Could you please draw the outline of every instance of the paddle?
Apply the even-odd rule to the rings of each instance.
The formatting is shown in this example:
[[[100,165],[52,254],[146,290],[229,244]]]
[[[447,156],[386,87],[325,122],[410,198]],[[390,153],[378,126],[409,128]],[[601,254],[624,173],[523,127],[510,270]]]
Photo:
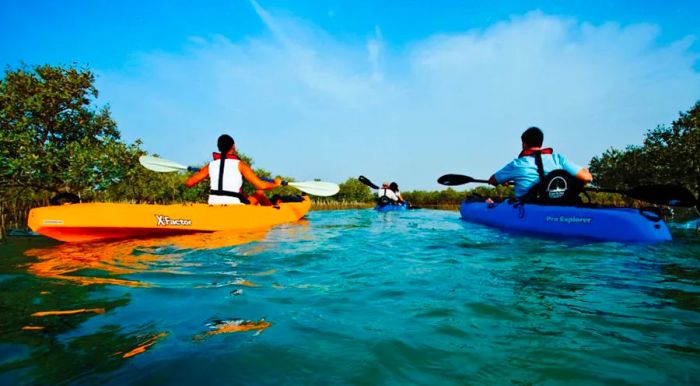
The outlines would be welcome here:
[[[687,207],[695,206],[698,202],[693,194],[685,187],[674,185],[651,185],[636,187],[632,189],[624,190],[600,188],[584,188],[585,191],[616,193],[622,194],[632,198],[660,205]],[[455,174],[442,175],[438,180],[439,184],[450,186],[460,185],[472,182],[488,183],[488,180],[480,180],[467,176]]]
[[[325,197],[335,195],[339,190],[339,186],[335,183],[319,181],[292,182],[282,181],[283,186],[289,185],[301,191],[312,195]],[[189,171],[193,172],[198,170],[200,168],[190,167],[168,160],[156,157],[143,155],[139,159],[140,164],[147,169],[157,172],[164,172]]]
[[[455,174],[447,174],[438,178],[437,183],[448,186],[454,186],[461,185],[473,182],[484,183],[488,183],[488,180],[483,180],[475,179],[471,177],[463,175]]]
[[[621,190],[601,188],[584,188],[586,191],[612,193],[619,193],[639,200],[661,205],[684,207],[693,207],[698,203],[693,193],[684,187],[676,185],[656,185],[641,186],[626,190]]]
[[[143,155],[139,159],[140,164],[147,169],[157,172],[173,172],[183,170],[194,172],[198,171],[198,168],[185,166],[172,161],[156,157]]]
[[[361,175],[358,179],[359,179],[359,181],[373,189],[380,189],[380,188],[365,177]]]

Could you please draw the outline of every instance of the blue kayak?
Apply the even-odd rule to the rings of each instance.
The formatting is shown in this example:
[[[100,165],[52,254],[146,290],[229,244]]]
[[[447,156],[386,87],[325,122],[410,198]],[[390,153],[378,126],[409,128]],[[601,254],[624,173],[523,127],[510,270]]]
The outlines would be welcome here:
[[[376,205],[374,209],[380,212],[402,211],[407,210],[409,206],[405,203],[402,204],[394,204],[380,205]]]
[[[672,238],[666,223],[655,213],[638,209],[626,208],[559,206],[528,204],[516,204],[505,202],[494,204],[488,204],[482,201],[465,201],[460,206],[460,212],[463,220],[496,227],[505,230],[533,233],[552,236],[582,238],[606,241],[635,242],[651,242],[670,241]]]

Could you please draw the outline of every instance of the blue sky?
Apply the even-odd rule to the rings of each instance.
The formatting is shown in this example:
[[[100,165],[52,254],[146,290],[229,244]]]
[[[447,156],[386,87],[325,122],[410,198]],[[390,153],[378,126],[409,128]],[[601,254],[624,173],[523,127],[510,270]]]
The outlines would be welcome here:
[[[362,173],[376,181],[396,179],[404,190],[441,188],[434,181],[441,173],[460,173],[485,178],[519,152],[519,132],[534,124],[545,130],[545,143],[583,165],[606,149],[641,142],[644,131],[669,122],[700,98],[699,1],[675,1],[672,7],[660,1],[480,1],[237,1],[184,2],[180,1],[141,2],[131,1],[40,1],[6,2],[0,15],[0,64],[16,66],[22,61],[29,64],[76,64],[88,66],[98,75],[99,105],[109,104],[125,140],[143,139],[146,150],[183,163],[202,164],[213,149],[218,134],[233,134],[239,149],[254,158],[257,166],[302,180],[316,178],[339,182]]]

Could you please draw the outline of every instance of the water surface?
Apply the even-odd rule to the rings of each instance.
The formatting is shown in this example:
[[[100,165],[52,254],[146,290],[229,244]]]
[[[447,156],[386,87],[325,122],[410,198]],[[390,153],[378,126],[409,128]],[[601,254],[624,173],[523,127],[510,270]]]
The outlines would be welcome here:
[[[62,244],[40,238],[14,238],[0,247],[0,384],[185,384],[295,384],[531,384],[535,383],[632,384],[700,384],[700,238],[685,230],[675,230],[673,242],[656,245],[576,242],[519,236],[460,221],[456,212],[423,210],[391,213],[353,210],[310,213],[307,220],[247,235],[216,234],[83,245]]]

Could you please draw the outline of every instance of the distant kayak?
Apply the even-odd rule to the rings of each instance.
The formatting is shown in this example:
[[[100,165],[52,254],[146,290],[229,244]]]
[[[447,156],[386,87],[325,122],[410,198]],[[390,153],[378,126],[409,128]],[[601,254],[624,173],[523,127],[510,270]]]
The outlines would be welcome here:
[[[403,204],[396,204],[376,205],[374,209],[380,212],[402,211],[406,210],[410,207],[405,203],[401,203]]]
[[[495,204],[488,204],[482,201],[465,201],[459,206],[462,220],[497,227],[505,230],[532,233],[553,236],[583,238],[604,241],[637,242],[653,242],[670,241],[672,237],[666,224],[656,213],[632,208],[586,207],[538,205],[532,204],[516,205],[506,202]]]
[[[35,232],[47,237],[66,242],[81,242],[142,237],[155,237],[203,232],[226,231],[250,231],[266,229],[274,225],[297,221],[307,214],[310,208],[310,199],[305,195],[303,201],[284,203],[274,206],[231,205],[213,206],[205,204],[186,204],[164,205],[114,203],[85,203],[35,208],[30,211],[27,225]]]

